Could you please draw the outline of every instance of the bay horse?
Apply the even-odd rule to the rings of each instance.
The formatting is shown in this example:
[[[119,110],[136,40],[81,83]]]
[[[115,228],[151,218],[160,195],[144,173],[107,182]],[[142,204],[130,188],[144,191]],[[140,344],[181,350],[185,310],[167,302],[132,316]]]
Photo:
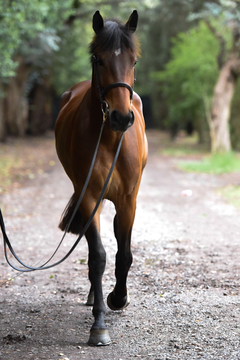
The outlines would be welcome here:
[[[90,51],[92,67],[92,80],[83,81],[75,85],[62,95],[60,109],[55,129],[56,145],[57,154],[65,170],[73,185],[74,192],[62,216],[59,226],[61,230],[79,234],[91,215],[103,187],[116,152],[121,137],[124,132],[121,148],[117,161],[104,195],[104,199],[108,199],[115,205],[116,213],[114,220],[114,233],[117,241],[118,249],[116,256],[116,284],[113,291],[108,296],[107,303],[111,310],[119,310],[125,308],[130,302],[126,284],[128,272],[132,263],[131,242],[131,235],[136,209],[136,199],[140,183],[142,172],[146,164],[148,148],[145,132],[145,125],[140,97],[132,90],[134,83],[135,71],[134,67],[137,61],[138,49],[137,41],[134,33],[137,27],[138,14],[135,9],[125,25],[116,20],[109,20],[105,22],[98,10],[93,17],[93,29],[95,34],[90,46]],[[87,240],[89,252],[88,260],[90,287],[87,304],[93,306],[94,322],[90,331],[89,345],[107,345],[111,342],[108,331],[104,321],[106,310],[103,299],[102,286],[102,277],[105,269],[106,253],[100,238],[100,213],[100,205],[85,235]],[[68,224],[80,195],[86,179],[103,121],[105,122],[95,162],[87,189],[70,225]]]

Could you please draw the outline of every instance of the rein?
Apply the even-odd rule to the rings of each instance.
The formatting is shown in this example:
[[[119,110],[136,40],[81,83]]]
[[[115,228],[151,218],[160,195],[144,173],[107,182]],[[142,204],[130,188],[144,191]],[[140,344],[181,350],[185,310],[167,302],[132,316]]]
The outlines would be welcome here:
[[[132,104],[133,95],[133,91],[132,87],[128,84],[124,82],[118,82],[111,84],[104,89],[101,87],[97,64],[99,60],[95,55],[92,56],[92,62],[97,83],[97,88],[99,93],[99,97],[101,104],[101,108],[103,115],[103,122],[101,127],[99,136],[90,167],[88,174],[81,193],[77,203],[60,242],[56,249],[50,258],[44,263],[38,267],[29,266],[23,263],[16,254],[6,233],[5,226],[1,209],[0,210],[0,225],[3,236],[4,248],[4,252],[7,263],[15,270],[22,272],[30,272],[32,271],[49,269],[63,262],[69,257],[80,241],[85,234],[92,221],[95,214],[102,200],[108,185],[110,179],[117,161],[124,135],[124,132],[122,133],[115,156],[102,190],[96,204],[94,209],[91,215],[77,239],[71,248],[68,252],[63,258],[56,262],[50,265],[47,265],[52,259],[55,255],[60,247],[67,233],[71,223],[80,205],[86,191],[92,172],[96,158],[98,149],[100,142],[105,122],[109,113],[109,107],[107,103],[104,98],[107,92],[116,87],[124,87],[128,89],[130,93],[130,99]],[[9,260],[7,252],[7,247],[13,256],[24,268],[19,268],[13,265]]]
[[[67,259],[76,247],[87,230],[90,225],[97,210],[102,200],[107,187],[118,157],[123,139],[124,133],[122,133],[115,156],[113,162],[106,180],[100,195],[93,211],[89,219],[85,225],[81,233],[67,254],[60,260],[51,265],[47,265],[56,253],[58,250],[68,230],[72,220],[81,202],[87,187],[92,171],[95,160],[98,147],[102,133],[104,122],[103,122],[98,141],[95,151],[94,155],[88,175],[84,185],[83,189],[73,213],[62,238],[57,248],[49,260],[39,267],[32,267],[25,264],[19,259],[15,252],[7,235],[5,230],[5,226],[1,210],[0,208],[0,226],[3,234],[4,246],[4,252],[7,263],[15,270],[23,272],[27,272],[39,270],[43,270],[48,269],[60,264]],[[14,257],[25,269],[18,268],[11,263],[8,258],[7,251],[7,246]]]

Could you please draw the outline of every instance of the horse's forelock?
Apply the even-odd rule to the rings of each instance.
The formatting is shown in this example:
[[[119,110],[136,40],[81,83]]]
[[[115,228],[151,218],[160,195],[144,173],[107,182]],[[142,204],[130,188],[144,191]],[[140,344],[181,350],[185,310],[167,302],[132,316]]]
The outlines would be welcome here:
[[[124,52],[124,49],[129,49],[130,51],[138,53],[138,48],[136,39],[134,35],[131,30],[130,30],[125,26],[121,24],[118,20],[109,20],[105,22],[104,27],[99,34],[95,36],[90,46],[90,53],[93,54],[97,46],[101,47],[101,51],[109,51],[111,52],[120,49]]]

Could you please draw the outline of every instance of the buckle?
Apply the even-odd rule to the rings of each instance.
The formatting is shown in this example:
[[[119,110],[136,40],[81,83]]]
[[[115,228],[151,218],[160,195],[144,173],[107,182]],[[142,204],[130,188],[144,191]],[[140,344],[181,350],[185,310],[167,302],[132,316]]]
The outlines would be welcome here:
[[[101,108],[103,115],[103,122],[105,122],[107,118],[107,117],[109,114],[109,106],[108,104],[104,99],[101,103]]]

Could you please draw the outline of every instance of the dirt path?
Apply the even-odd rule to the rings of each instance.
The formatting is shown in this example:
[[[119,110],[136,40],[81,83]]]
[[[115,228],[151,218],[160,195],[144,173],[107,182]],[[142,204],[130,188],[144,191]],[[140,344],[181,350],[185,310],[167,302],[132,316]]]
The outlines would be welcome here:
[[[0,257],[0,360],[7,360],[64,360],[94,359],[99,360],[152,359],[156,360],[191,359],[222,359],[235,360],[240,359],[240,249],[240,212],[222,200],[215,190],[230,183],[239,183],[239,175],[218,176],[187,174],[175,169],[175,159],[158,155],[159,138],[157,133],[149,133],[150,154],[138,199],[138,205],[133,234],[132,248],[134,260],[128,279],[131,303],[124,312],[107,311],[106,320],[113,344],[107,347],[93,348],[86,344],[92,322],[91,308],[84,306],[89,285],[87,278],[87,247],[84,239],[69,259],[60,266],[50,270],[17,276],[6,263],[1,250]],[[72,192],[71,184],[54,155],[54,146],[51,142],[52,158],[56,164],[26,183],[24,187],[0,196],[1,204],[3,208],[7,231],[19,256],[30,264],[42,263],[55,248],[62,234],[57,228],[60,215]],[[107,266],[104,278],[104,295],[108,294],[114,285],[114,260],[116,249],[112,228],[113,208],[110,203],[105,203],[102,217],[102,237],[107,253]],[[76,238],[69,236],[56,257],[61,258]],[[192,197],[181,196],[184,189],[192,189]],[[11,277],[15,280],[3,283]]]

